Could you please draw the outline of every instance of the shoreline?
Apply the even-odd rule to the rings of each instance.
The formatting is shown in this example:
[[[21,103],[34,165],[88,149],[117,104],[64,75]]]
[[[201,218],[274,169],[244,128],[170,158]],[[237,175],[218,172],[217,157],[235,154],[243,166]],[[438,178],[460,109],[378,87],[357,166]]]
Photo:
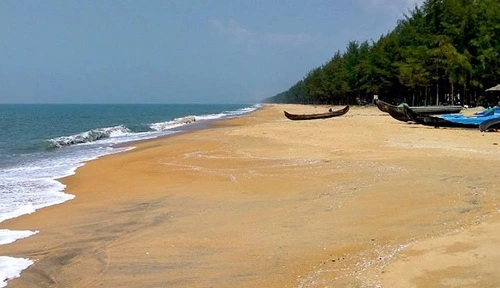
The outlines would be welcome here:
[[[146,287],[170,286],[181,287],[257,287],[316,287],[320,285],[376,285],[385,279],[385,266],[396,271],[398,259],[411,243],[419,244],[473,225],[483,217],[498,213],[493,168],[483,167],[486,160],[494,167],[500,158],[494,135],[467,130],[435,129],[396,122],[373,108],[353,108],[343,117],[317,121],[288,121],[282,114],[282,110],[310,112],[316,108],[300,105],[265,105],[257,110],[238,118],[215,121],[218,129],[201,129],[138,142],[135,149],[89,161],[73,175],[62,179],[67,192],[77,197],[63,204],[45,208],[35,213],[1,223],[11,229],[24,230],[39,226],[37,235],[0,247],[0,254],[33,259],[36,263],[23,272],[20,278],[10,281],[8,287],[45,287],[132,286],[141,283]]]
[[[157,137],[131,141],[122,143],[116,144],[111,147],[115,148],[124,148],[129,147],[133,149],[135,144],[141,143],[153,140],[157,140],[169,137],[174,136],[180,135],[206,129],[214,129],[224,125],[225,121],[226,121],[241,117],[245,117],[247,115],[255,112],[261,109],[263,104],[255,104],[250,107],[256,107],[255,110],[234,116],[226,116],[222,118],[212,119],[205,119],[200,121],[196,121],[183,126],[171,129],[171,131],[175,131],[173,133]],[[103,155],[106,156],[113,154]],[[127,152],[126,150],[122,152]],[[117,153],[122,153],[121,151]]]
[[[194,121],[185,125],[173,128],[171,134],[136,140],[130,140],[108,146],[114,149],[112,152],[90,156],[88,159],[76,162],[74,167],[72,167],[63,175],[51,178],[49,179],[58,185],[62,187],[55,192],[62,194],[59,198],[66,198],[55,202],[47,203],[40,207],[33,207],[29,206],[29,211],[24,208],[13,212],[11,216],[0,219],[0,223],[26,215],[31,215],[44,208],[59,205],[73,199],[74,195],[66,192],[66,186],[60,181],[75,174],[77,169],[83,166],[88,162],[94,161],[103,157],[133,150],[135,144],[150,140],[157,139],[204,129],[216,128],[217,122],[242,116],[257,110],[262,106],[259,104],[255,104],[244,108],[236,110],[229,110],[219,113],[222,117],[213,118],[211,114],[195,116],[185,116],[188,117],[200,117],[199,121]],[[19,277],[19,273],[27,268],[34,262],[26,258],[17,258],[6,256],[0,256],[4,260],[0,264],[0,287],[4,287],[7,281]],[[25,239],[38,233],[38,230],[12,230],[0,228],[0,236],[4,237],[2,245],[10,244],[18,240]]]

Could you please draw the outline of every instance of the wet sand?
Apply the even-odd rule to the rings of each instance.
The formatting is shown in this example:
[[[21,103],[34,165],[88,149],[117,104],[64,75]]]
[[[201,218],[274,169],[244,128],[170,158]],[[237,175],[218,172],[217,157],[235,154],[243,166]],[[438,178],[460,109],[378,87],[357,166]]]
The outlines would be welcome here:
[[[1,224],[2,228],[40,231],[37,235],[0,247],[0,255],[31,258],[36,263],[23,272],[20,278],[10,281],[8,287],[500,287],[498,243],[500,239],[499,192],[500,133],[481,133],[477,130],[437,129],[398,122],[373,107],[365,108],[354,107],[343,117],[310,121],[289,121],[283,115],[283,109],[293,113],[323,112],[328,108],[296,105],[267,105],[263,108],[244,117],[214,123],[211,128],[134,144],[134,150],[89,162],[74,175],[61,180],[76,199]]]

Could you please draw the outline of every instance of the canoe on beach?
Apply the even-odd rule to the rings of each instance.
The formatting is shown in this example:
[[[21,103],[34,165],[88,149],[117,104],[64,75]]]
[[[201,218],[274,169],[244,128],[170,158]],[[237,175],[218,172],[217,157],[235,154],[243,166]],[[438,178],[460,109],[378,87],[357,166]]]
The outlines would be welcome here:
[[[412,111],[418,114],[422,114],[426,115],[431,114],[443,114],[458,113],[464,108],[461,106],[444,106],[438,105],[440,106],[415,106],[409,107]],[[412,121],[407,116],[403,108],[403,107],[393,105],[378,99],[375,102],[376,106],[383,112],[387,113],[396,120],[405,122]]]
[[[284,116],[291,120],[307,120],[322,119],[336,117],[341,116],[345,114],[349,111],[349,106],[345,106],[345,107],[339,110],[327,112],[328,113],[308,114],[293,114],[286,111],[284,111]]]
[[[404,107],[404,110],[408,118],[417,123],[427,126],[439,127],[458,128],[472,128],[476,129],[478,128],[482,131],[486,131],[500,126],[500,114],[480,115],[467,116],[460,114],[452,114],[434,115],[436,116],[415,113],[412,109],[408,107]]]

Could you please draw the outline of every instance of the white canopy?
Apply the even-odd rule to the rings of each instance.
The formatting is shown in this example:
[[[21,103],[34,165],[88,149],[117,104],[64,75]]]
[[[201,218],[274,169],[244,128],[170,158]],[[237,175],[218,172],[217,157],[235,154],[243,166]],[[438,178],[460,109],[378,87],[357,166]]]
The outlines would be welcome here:
[[[484,91],[500,91],[500,84],[498,85],[497,85],[493,87],[487,89]]]

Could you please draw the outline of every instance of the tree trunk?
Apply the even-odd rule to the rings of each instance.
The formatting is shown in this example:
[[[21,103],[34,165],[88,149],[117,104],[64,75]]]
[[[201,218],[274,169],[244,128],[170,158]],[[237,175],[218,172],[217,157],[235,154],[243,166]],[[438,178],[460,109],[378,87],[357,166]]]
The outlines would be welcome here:
[[[461,103],[462,107],[465,103],[467,98],[467,92],[466,83],[464,83],[463,86],[463,94],[461,99],[462,99]],[[468,103],[466,104],[470,106],[470,103]]]
[[[436,105],[439,105],[439,80],[437,81],[436,94]]]
[[[454,87],[454,85],[453,81],[450,81],[451,85],[451,99],[452,103],[450,104],[454,105],[455,103]]]
[[[429,87],[425,86],[425,93],[424,91],[425,95],[425,105],[428,105],[428,88]]]

